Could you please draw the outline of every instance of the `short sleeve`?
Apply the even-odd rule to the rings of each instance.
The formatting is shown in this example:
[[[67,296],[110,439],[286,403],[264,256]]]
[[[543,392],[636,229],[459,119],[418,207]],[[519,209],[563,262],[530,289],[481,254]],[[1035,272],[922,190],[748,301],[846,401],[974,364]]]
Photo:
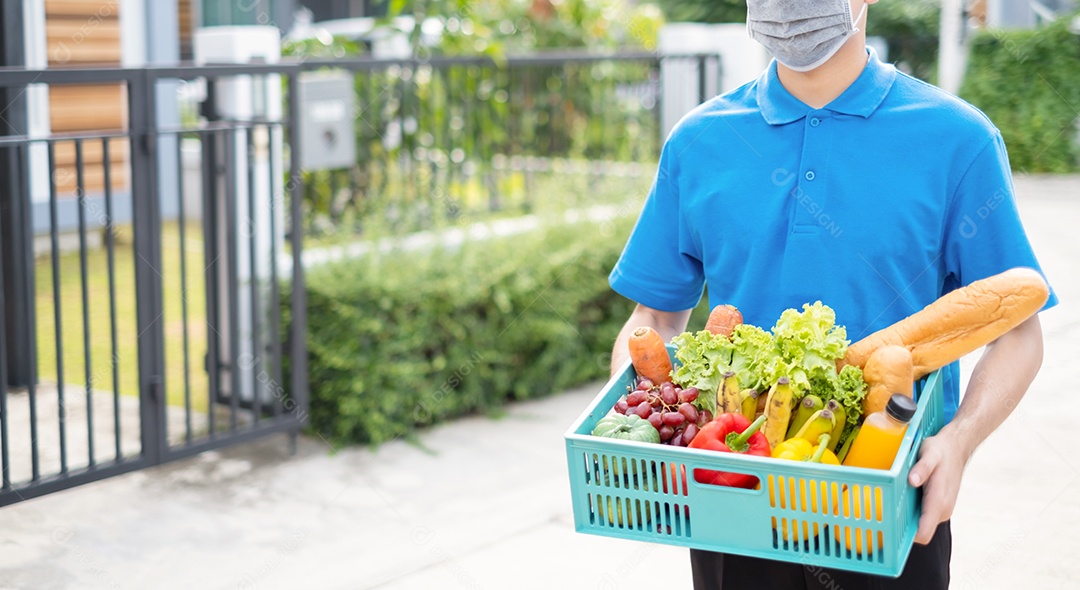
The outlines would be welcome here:
[[[625,297],[642,305],[663,311],[681,311],[695,307],[701,298],[705,283],[703,266],[682,216],[677,186],[677,167],[671,154],[672,144],[670,139],[663,148],[656,176],[641,213],[620,258],[609,276],[609,283],[614,290]]]
[[[1045,276],[1037,260],[1020,219],[1015,199],[1012,177],[1005,146],[1001,134],[996,132],[980,151],[962,176],[951,200],[945,222],[943,251],[945,274],[945,292],[1016,267],[1031,267]],[[1047,309],[1057,304],[1057,297],[1051,288],[1050,297],[1043,309]]]

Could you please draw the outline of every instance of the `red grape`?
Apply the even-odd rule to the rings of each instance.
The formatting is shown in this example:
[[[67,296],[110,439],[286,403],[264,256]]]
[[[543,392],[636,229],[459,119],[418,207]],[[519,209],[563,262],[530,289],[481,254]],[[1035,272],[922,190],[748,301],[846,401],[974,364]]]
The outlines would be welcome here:
[[[692,402],[696,400],[699,394],[699,390],[695,387],[691,387],[681,391],[678,397],[680,402]]]
[[[647,419],[652,412],[652,407],[648,403],[643,401],[638,405],[634,408],[634,413],[643,419]]]
[[[704,414],[706,419],[706,423],[712,421],[714,417],[713,413],[709,410],[704,410]]]
[[[672,426],[678,426],[684,423],[687,420],[683,414],[676,412],[666,412],[662,414],[662,419],[664,424]]]
[[[673,389],[668,388],[666,389],[662,389],[661,397],[662,401],[665,405],[675,405],[678,401],[678,397]]]
[[[646,377],[642,376],[638,376],[637,389],[644,391],[652,388],[654,385],[652,381]]]
[[[698,428],[695,424],[691,424],[686,427],[683,433],[683,440],[685,444],[689,445],[694,438],[698,432]]]
[[[648,403],[655,408],[660,408],[663,404],[663,403],[659,395],[651,395],[648,399]]]
[[[678,411],[685,417],[687,421],[693,423],[698,421],[698,413],[695,407],[691,403],[685,402],[679,406]]]
[[[619,400],[614,407],[615,411],[620,414],[626,414],[629,408],[629,406],[626,400]]]
[[[647,419],[653,427],[659,430],[663,425],[662,421],[661,414],[657,412],[652,412]]]
[[[684,441],[684,436],[672,437],[670,444],[677,447],[684,447],[687,445]]]
[[[660,441],[665,442],[671,440],[674,435],[674,429],[670,426],[664,425],[659,429]]]
[[[647,396],[645,392],[639,390],[628,394],[626,398],[626,403],[630,406],[636,406],[645,401]]]

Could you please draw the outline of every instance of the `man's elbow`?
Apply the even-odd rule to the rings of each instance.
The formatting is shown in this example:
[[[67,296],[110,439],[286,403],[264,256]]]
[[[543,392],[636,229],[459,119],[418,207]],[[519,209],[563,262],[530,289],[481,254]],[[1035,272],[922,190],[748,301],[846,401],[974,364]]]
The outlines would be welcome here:
[[[1039,316],[1037,314],[1023,322],[1015,328],[998,339],[997,344],[1006,339],[1009,345],[1009,349],[1018,353],[1018,358],[1025,358],[1033,370],[1038,371],[1043,361],[1044,351],[1044,340]]]

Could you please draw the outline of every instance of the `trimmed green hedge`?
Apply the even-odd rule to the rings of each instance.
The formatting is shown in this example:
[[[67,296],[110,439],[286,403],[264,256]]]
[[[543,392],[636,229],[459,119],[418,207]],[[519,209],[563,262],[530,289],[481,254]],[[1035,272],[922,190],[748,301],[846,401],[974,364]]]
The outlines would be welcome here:
[[[344,443],[377,443],[410,433],[416,428],[470,413],[494,411],[509,400],[543,396],[607,375],[611,346],[633,305],[609,289],[606,278],[623,247],[632,219],[602,226],[586,223],[550,228],[511,238],[469,242],[460,248],[391,253],[344,261],[317,268],[308,274],[308,331],[311,428],[332,441]]]
[[[974,39],[961,96],[985,112],[1001,130],[1009,152],[1011,164],[1015,170],[1029,172],[1070,172],[1080,170],[1080,149],[1077,144],[1076,109],[1080,107],[1080,37],[1067,29],[1072,17],[1064,17],[1041,29],[1018,31],[986,31]]]

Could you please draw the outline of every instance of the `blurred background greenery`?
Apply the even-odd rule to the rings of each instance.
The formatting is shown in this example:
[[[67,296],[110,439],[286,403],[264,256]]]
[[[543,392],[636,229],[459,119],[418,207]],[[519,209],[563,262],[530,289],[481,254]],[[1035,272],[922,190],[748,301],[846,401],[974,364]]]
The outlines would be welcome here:
[[[423,0],[391,3],[376,32],[363,39],[337,37],[289,42],[285,52],[307,58],[360,56],[372,52],[371,38],[406,35],[411,58],[357,75],[357,164],[350,169],[306,173],[308,234],[313,247],[422,234],[430,236],[432,247],[418,251],[394,250],[333,263],[309,274],[310,325],[309,336],[313,427],[334,440],[374,443],[409,433],[412,428],[470,412],[495,412],[506,400],[544,395],[607,374],[606,354],[631,304],[610,292],[605,281],[651,183],[661,143],[662,63],[676,59],[656,54],[659,32],[666,22],[744,22],[746,4],[740,0],[659,0],[656,4],[584,0]],[[1015,167],[1025,171],[1077,171],[1078,153],[1073,139],[1057,140],[1075,121],[1070,104],[1080,105],[1080,40],[1062,20],[1017,32],[972,24],[970,64],[961,95],[985,111],[1003,131]],[[867,32],[885,44],[888,59],[904,72],[933,83],[937,76],[941,0],[877,2],[871,9]],[[528,217],[542,220],[513,236],[446,247],[438,236],[502,221],[515,223]],[[591,53],[588,60],[561,58],[567,50]],[[449,395],[434,394],[448,378],[455,382]],[[701,305],[693,319],[700,324],[707,309]],[[522,55],[551,61],[515,62]]]
[[[343,251],[362,252],[333,263],[313,266],[309,275],[309,341],[313,427],[335,440],[375,442],[407,433],[411,428],[469,412],[495,412],[503,401],[545,394],[606,375],[606,354],[631,304],[610,292],[605,282],[651,186],[665,132],[664,103],[698,103],[698,82],[745,55],[714,55],[710,64],[697,55],[672,55],[659,47],[664,27],[674,23],[738,23],[746,20],[744,0],[387,0],[371,18],[298,22],[282,43],[285,56],[324,64],[314,68],[340,73],[333,60],[352,60],[356,160],[343,168],[304,171],[303,218],[304,247],[315,257],[334,258]],[[985,112],[1003,132],[1014,168],[1026,172],[1075,172],[1080,170],[1076,125],[1080,103],[1080,37],[1071,25],[1074,12],[1013,28],[995,25],[971,2],[966,27],[969,62],[960,95]],[[868,30],[900,70],[932,83],[937,79],[941,0],[885,0],[870,7]],[[81,374],[81,331],[65,323],[63,357],[41,345],[44,376],[62,359],[72,375]],[[188,368],[178,353],[182,326],[167,334],[171,376],[192,368],[198,393],[207,387],[198,366],[205,342],[195,336]],[[188,332],[197,336],[205,323],[201,284],[191,284]],[[79,283],[77,264],[62,260],[64,290]],[[474,365],[443,397],[429,398],[447,379]],[[53,339],[51,314],[41,313],[39,343]],[[51,284],[41,283],[41,309],[51,313]],[[168,260],[176,259],[175,230],[164,234]],[[131,374],[117,378],[125,393],[137,390]],[[120,316],[129,319],[134,300],[120,298]],[[199,110],[190,104],[184,122],[198,123]],[[683,71],[684,78],[665,79],[666,68]],[[181,299],[168,292],[170,318]],[[258,9],[231,16],[257,19]],[[94,349],[94,359],[108,359],[108,351]],[[701,325],[703,306],[690,325]],[[426,403],[420,415],[408,409]]]

